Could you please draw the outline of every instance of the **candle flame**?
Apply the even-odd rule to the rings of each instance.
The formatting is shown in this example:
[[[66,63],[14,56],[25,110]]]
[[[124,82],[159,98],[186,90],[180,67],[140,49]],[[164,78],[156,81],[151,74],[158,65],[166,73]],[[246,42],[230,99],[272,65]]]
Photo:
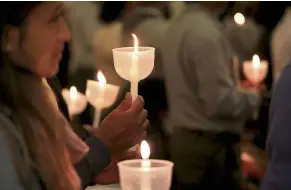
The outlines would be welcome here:
[[[254,69],[255,68],[259,68],[260,64],[260,59],[258,55],[256,53],[253,57],[252,61]]]
[[[135,34],[131,34],[134,40],[134,51],[137,55],[138,51],[138,39],[136,35]]]
[[[75,86],[72,86],[69,91],[70,95],[70,99],[72,100],[76,100],[77,98],[78,92]]]
[[[106,78],[105,77],[101,71],[98,71],[97,76],[98,81],[100,82],[101,86],[105,86],[106,82]]]
[[[236,13],[234,16],[234,18],[235,22],[239,25],[244,25],[245,21],[245,18],[243,14],[241,13]]]
[[[144,140],[141,142],[141,153],[142,159],[145,159],[143,160],[148,159],[149,159],[150,155],[150,148],[148,143]]]

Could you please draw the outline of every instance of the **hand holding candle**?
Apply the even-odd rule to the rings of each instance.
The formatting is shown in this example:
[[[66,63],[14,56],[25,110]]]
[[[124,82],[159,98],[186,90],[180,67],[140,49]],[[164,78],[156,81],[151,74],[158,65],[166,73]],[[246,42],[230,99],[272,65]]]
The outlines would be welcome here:
[[[149,124],[149,122],[147,119],[147,111],[143,110],[144,102],[142,98],[138,97],[134,103],[131,102],[131,96],[128,92],[128,95],[117,108],[112,111],[101,123],[102,127],[96,128],[88,128],[88,131],[93,135],[98,136],[101,141],[109,148],[111,155],[118,155],[122,153],[132,146],[135,145],[145,138],[146,134],[145,131]]]

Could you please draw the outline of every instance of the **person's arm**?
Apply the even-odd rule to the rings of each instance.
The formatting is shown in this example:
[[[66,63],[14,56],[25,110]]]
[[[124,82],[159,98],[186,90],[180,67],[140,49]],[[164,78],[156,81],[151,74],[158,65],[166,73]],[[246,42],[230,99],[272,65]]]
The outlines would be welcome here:
[[[206,34],[192,31],[186,35],[186,40],[184,48],[186,49],[186,55],[181,55],[185,58],[182,63],[184,68],[184,72],[188,72],[195,73],[194,77],[196,77],[195,83],[196,81],[198,83],[193,86],[198,86],[195,90],[198,98],[203,106],[204,112],[208,117],[222,117],[234,119],[244,118],[249,115],[252,109],[258,103],[258,94],[254,92],[238,90],[231,76],[232,71],[231,58],[224,50],[222,45],[220,39],[215,39],[215,37],[210,37]],[[194,75],[189,73],[188,76]]]
[[[109,150],[99,138],[94,136],[90,136],[86,141],[87,145],[90,147],[90,151],[88,153],[81,161],[76,164],[75,163],[75,168],[80,178],[82,183],[82,187],[85,188],[91,185],[95,185],[96,181],[96,177],[110,164],[110,155]]]
[[[270,123],[269,132],[267,140],[267,150],[269,159],[268,168],[264,179],[260,190],[291,190],[291,182],[290,178],[291,174],[291,151],[290,147],[291,143],[291,100],[290,102],[291,94],[291,67],[289,64],[282,72],[280,76],[274,89],[271,101],[270,114]]]

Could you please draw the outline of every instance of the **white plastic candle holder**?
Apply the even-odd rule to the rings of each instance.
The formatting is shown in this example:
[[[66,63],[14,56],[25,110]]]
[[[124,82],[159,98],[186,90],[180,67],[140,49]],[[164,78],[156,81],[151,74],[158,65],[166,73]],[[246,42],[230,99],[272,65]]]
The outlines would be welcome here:
[[[96,108],[103,109],[108,107],[112,105],[115,101],[117,97],[119,90],[119,86],[114,85],[110,84],[106,84],[104,90],[104,96],[100,90],[100,83],[97,81],[91,80],[87,80],[86,96],[88,100],[89,103]],[[105,97],[103,99],[101,103],[100,99],[99,98],[97,98],[101,96]]]
[[[73,101],[70,95],[70,91],[67,89],[63,89],[62,91],[62,95],[65,100],[66,103],[68,107],[69,113],[71,117],[79,114],[83,112],[85,109],[87,105],[87,101],[86,96],[79,92],[78,91],[76,97]]]
[[[108,84],[103,84],[103,86],[100,82],[92,80],[87,80],[86,95],[88,101],[95,109],[95,117],[93,127],[98,127],[99,122],[100,118],[101,110],[105,108],[110,107],[116,100],[119,90],[119,86]]]
[[[131,83],[131,90],[133,98],[133,100],[135,99],[137,95],[138,83],[139,81],[144,79],[150,75],[154,67],[155,49],[156,48],[150,47],[138,47],[136,52],[134,47],[121,47],[123,48],[119,48],[113,49],[113,56],[115,69],[119,76],[126,80],[130,81]]]
[[[120,176],[120,182],[122,190],[169,190],[171,185],[172,173],[173,167],[173,163],[169,161],[161,160],[146,160],[139,159],[135,160],[129,160],[123,161],[118,163],[118,165]],[[149,162],[150,167],[145,167],[144,162]]]

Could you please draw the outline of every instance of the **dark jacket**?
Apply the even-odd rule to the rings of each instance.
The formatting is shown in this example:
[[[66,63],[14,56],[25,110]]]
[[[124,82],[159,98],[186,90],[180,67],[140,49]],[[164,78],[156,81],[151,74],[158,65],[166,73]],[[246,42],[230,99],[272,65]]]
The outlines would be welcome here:
[[[291,182],[290,178],[291,174],[291,151],[290,147],[291,141],[291,100],[290,102],[291,94],[291,62],[282,70],[281,75],[276,83],[272,96],[270,108],[270,122],[269,132],[267,140],[267,149],[269,160],[269,162],[265,177],[261,185],[261,190],[291,190]]]

